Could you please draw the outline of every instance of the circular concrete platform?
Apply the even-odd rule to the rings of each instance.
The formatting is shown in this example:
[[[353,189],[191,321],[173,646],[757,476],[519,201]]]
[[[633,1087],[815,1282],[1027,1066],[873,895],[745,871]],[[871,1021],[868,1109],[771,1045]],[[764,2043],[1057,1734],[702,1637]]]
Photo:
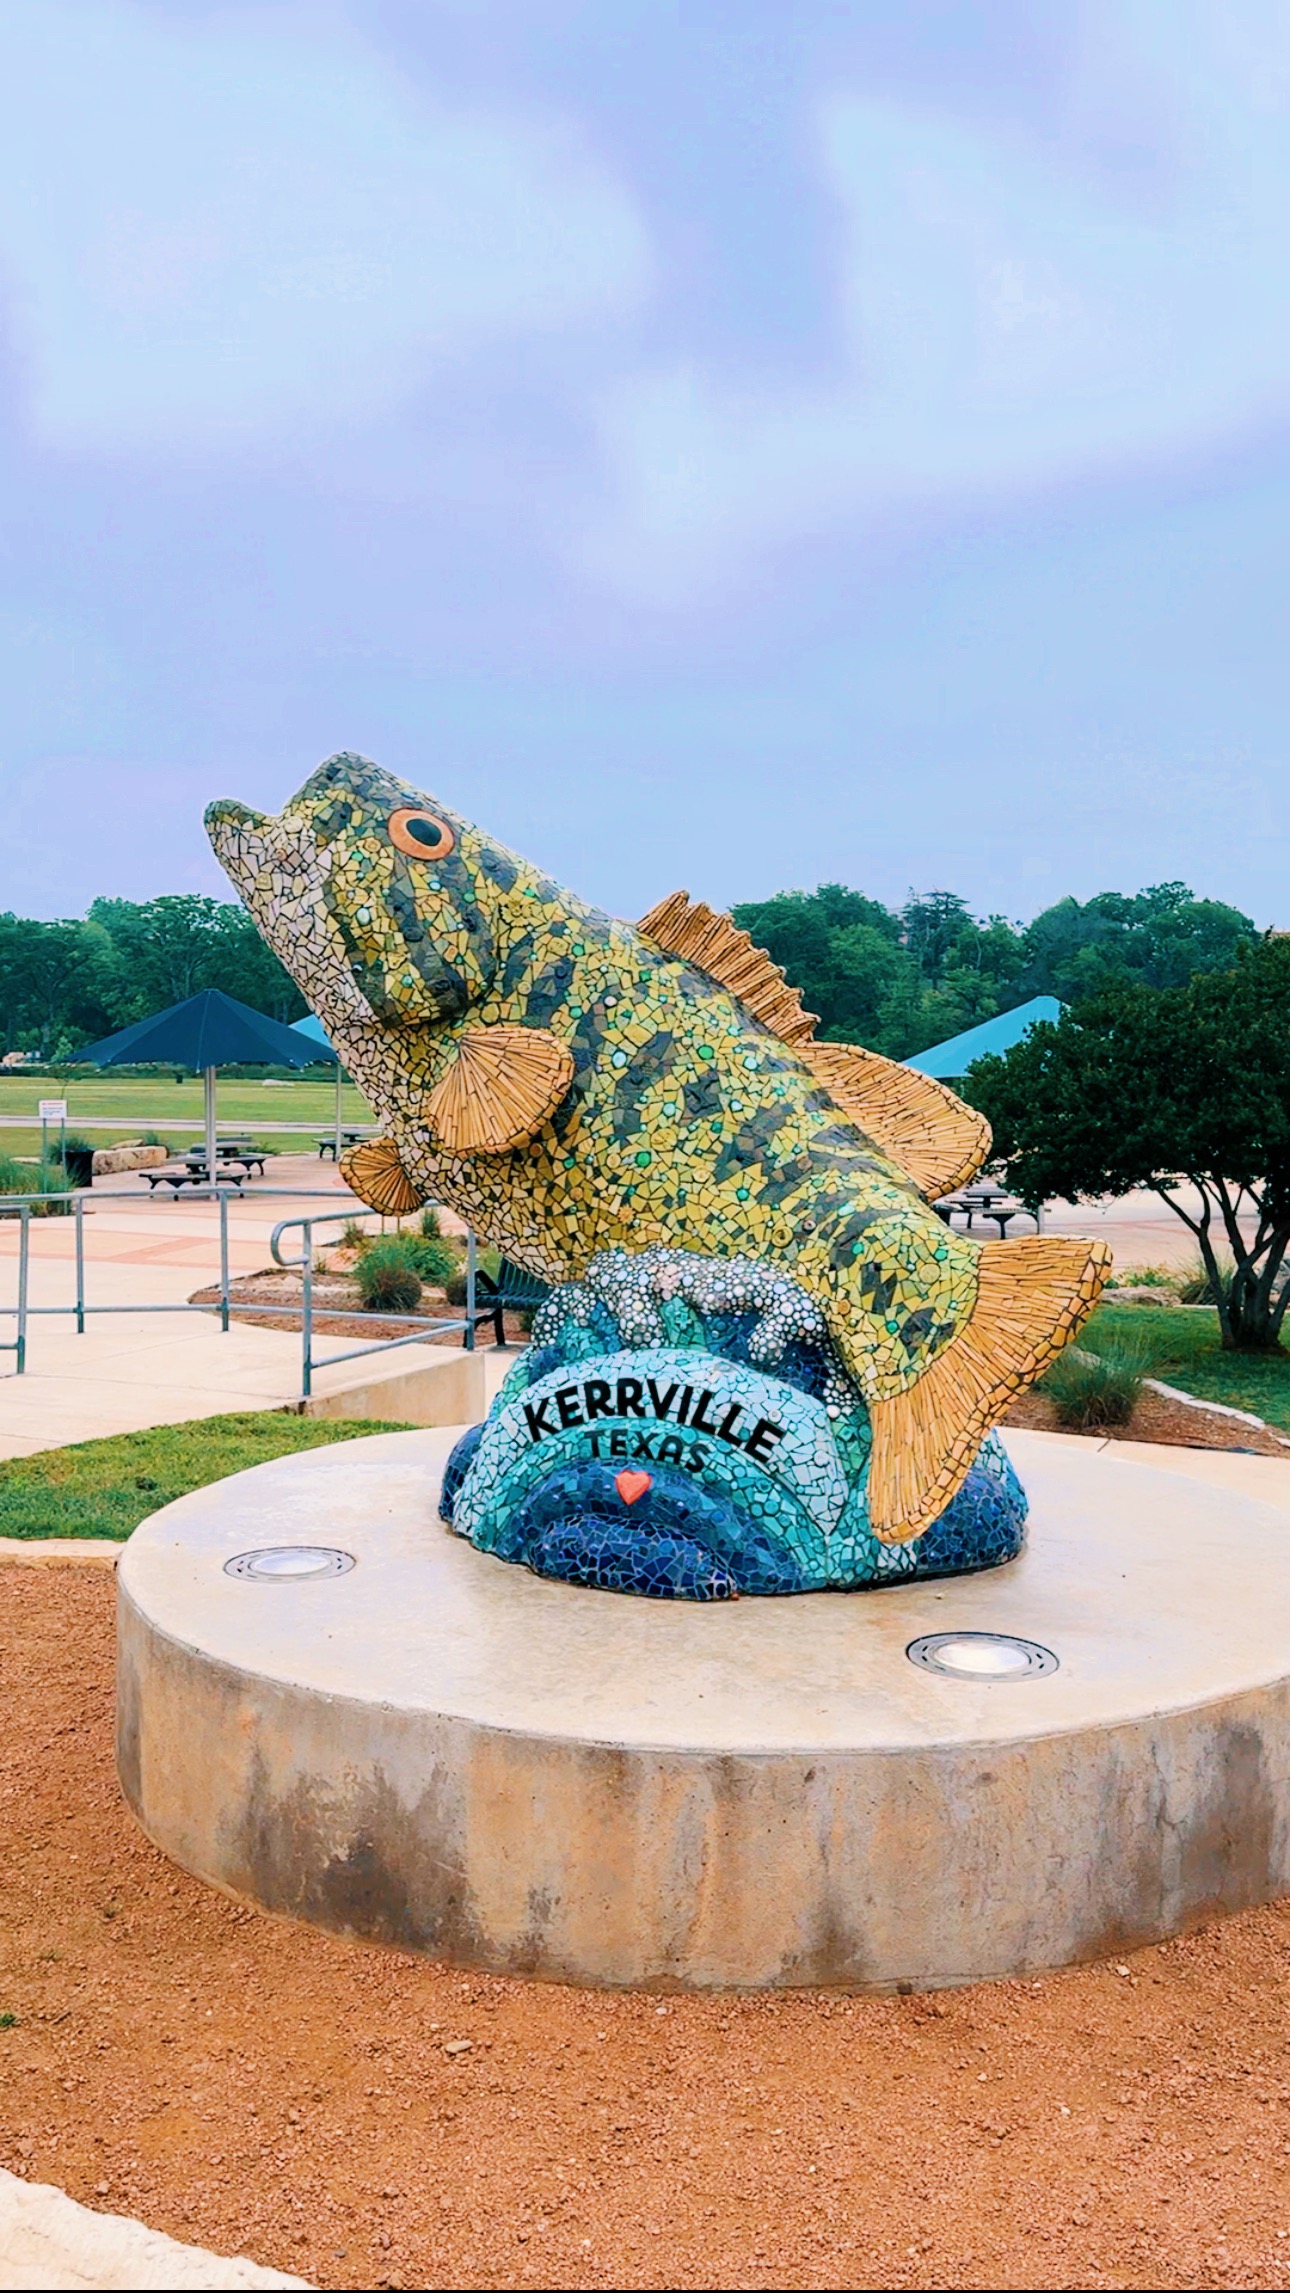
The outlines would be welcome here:
[[[150,1837],[192,1872],[261,1905],[338,1931],[497,1970],[603,1985],[928,1987],[1035,1970],[1142,1943],[1290,1890],[1290,1523],[1276,1510],[1080,1443],[1016,1434],[1008,1442],[1032,1498],[1031,1544],[1020,1560],[988,1575],[884,1590],[700,1606],[654,1603],[544,1582],[455,1540],[436,1520],[437,1491],[451,1430],[377,1436],[276,1460],[175,1502],[136,1531],[121,1561],[118,1759],[125,1794]],[[910,1660],[910,1645],[970,1633],[1010,1634],[1051,1654],[995,1681]],[[299,1578],[228,1573],[234,1557],[280,1544],[338,1548],[357,1565]]]

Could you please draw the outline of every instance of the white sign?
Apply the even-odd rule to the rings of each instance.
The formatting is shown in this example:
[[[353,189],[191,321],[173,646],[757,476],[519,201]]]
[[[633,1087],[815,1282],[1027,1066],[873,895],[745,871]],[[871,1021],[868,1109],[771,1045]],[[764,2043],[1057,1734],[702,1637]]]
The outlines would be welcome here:
[[[65,1122],[67,1118],[67,1102],[63,1099],[49,1099],[38,1102],[38,1114],[42,1122]]]

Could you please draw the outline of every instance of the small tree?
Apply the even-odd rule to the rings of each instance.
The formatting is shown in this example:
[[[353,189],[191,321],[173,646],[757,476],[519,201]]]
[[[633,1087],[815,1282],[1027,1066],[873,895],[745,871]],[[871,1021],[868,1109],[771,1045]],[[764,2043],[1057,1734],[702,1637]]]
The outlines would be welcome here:
[[[1086,1001],[1055,1024],[1043,1023],[1004,1056],[977,1061],[965,1092],[989,1119],[1010,1182],[1026,1202],[1123,1194],[1149,1186],[1195,1234],[1218,1310],[1224,1347],[1263,1350],[1277,1345],[1290,1297],[1284,1270],[1290,1242],[1290,938],[1267,938],[1245,954],[1232,971],[1197,975],[1178,988],[1121,987]],[[1225,1283],[1214,1244],[1225,1240],[1236,1270]],[[1197,1211],[1180,1191],[1187,1180],[1200,1199]]]

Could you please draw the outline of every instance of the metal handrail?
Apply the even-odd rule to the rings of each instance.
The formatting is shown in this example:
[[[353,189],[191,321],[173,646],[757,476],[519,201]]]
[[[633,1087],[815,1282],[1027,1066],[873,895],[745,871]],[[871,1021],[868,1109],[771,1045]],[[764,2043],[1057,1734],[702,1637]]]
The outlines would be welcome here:
[[[15,1375],[26,1374],[28,1327],[32,1316],[75,1316],[77,1335],[84,1335],[87,1316],[113,1314],[219,1314],[222,1332],[229,1331],[232,1307],[242,1316],[281,1314],[281,1304],[236,1300],[231,1298],[227,1189],[210,1183],[189,1188],[186,1200],[215,1201],[219,1211],[219,1295],[209,1302],[92,1304],[86,1299],[83,1212],[92,1190],[71,1189],[64,1195],[38,1194],[0,1196],[0,1215],[17,1214],[20,1223],[16,1304],[0,1306],[0,1317],[16,1317],[16,1339],[0,1342],[0,1351],[15,1352]],[[344,1308],[344,1319],[413,1323],[406,1335],[374,1340],[342,1353],[319,1357],[313,1351],[314,1228],[374,1214],[352,1193],[342,1209],[280,1220],[271,1232],[270,1245],[274,1260],[285,1269],[298,1267],[302,1270],[301,1400],[311,1397],[314,1370],[461,1330],[467,1351],[475,1348],[477,1243],[473,1232],[467,1233],[467,1294],[465,1315],[455,1318]],[[40,1306],[30,1303],[30,1227],[36,1208],[48,1216],[50,1202],[68,1203],[75,1222],[75,1301],[66,1305]],[[316,1199],[336,1203],[336,1189],[276,1188],[257,1187],[253,1201]],[[92,1196],[93,1205],[119,1201],[150,1208],[159,1198],[118,1188],[101,1190]],[[302,1229],[303,1247],[299,1258],[284,1257],[278,1238],[294,1228]]]
[[[345,1309],[345,1318],[421,1322],[407,1336],[375,1341],[343,1352],[315,1359],[313,1352],[313,1234],[315,1227],[346,1222],[353,1213],[337,1212],[280,1220],[273,1230],[269,1244],[276,1263],[286,1269],[300,1268],[302,1275],[302,1399],[310,1398],[314,1370],[420,1341],[430,1332],[442,1334],[463,1330],[465,1350],[474,1350],[476,1249],[473,1231],[467,1234],[467,1290],[465,1318],[430,1319],[380,1310]],[[300,1257],[285,1257],[278,1244],[285,1233],[298,1228],[302,1233],[303,1248]]]

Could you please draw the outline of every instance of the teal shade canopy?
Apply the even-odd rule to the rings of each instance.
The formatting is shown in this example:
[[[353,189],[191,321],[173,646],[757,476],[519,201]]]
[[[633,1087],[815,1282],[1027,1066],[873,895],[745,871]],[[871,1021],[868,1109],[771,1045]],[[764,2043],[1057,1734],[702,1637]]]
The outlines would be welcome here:
[[[305,1037],[312,1042],[325,1046],[328,1050],[332,1050],[330,1039],[316,1015],[310,1012],[303,1018],[291,1024],[292,1031]]]
[[[998,1015],[902,1062],[906,1065],[938,1079],[949,1080],[963,1075],[976,1059],[1005,1052],[1024,1038],[1038,1021],[1058,1021],[1063,1007],[1053,996],[1038,996],[1010,1011]]]
[[[326,1040],[303,1039],[298,1031],[215,989],[209,989],[76,1051],[76,1060],[101,1066],[154,1062],[202,1071],[233,1064],[268,1064],[301,1067],[337,1057]]]

